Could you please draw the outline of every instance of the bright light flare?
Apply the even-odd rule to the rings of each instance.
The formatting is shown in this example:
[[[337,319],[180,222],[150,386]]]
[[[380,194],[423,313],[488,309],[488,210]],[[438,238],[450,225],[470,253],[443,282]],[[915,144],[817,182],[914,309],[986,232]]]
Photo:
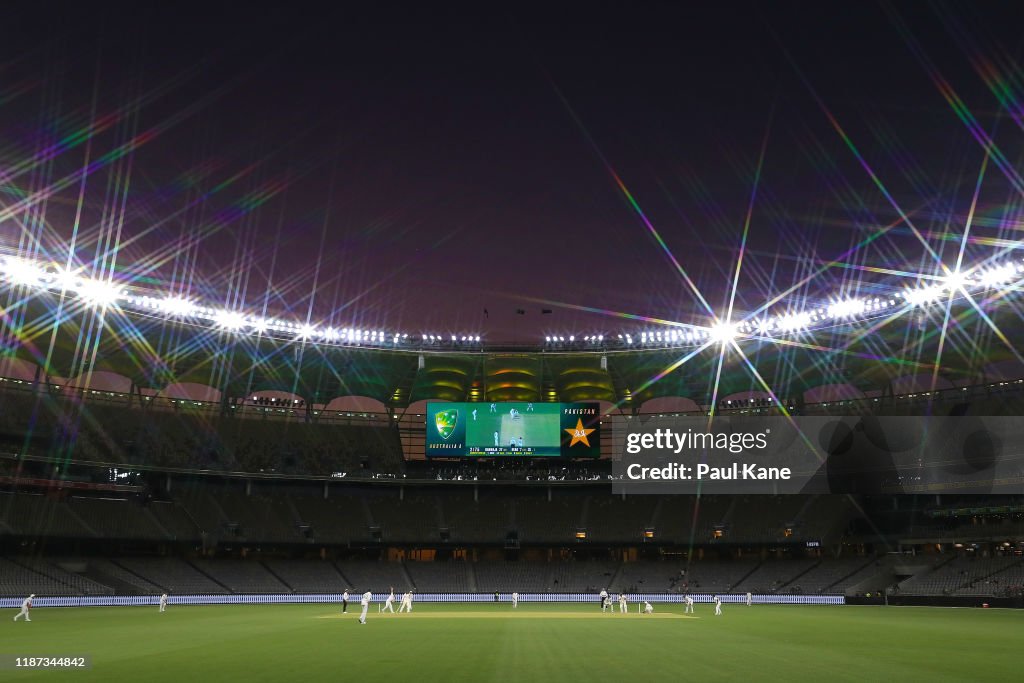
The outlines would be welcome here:
[[[963,291],[971,284],[969,275],[962,271],[959,271],[950,273],[942,278],[942,284],[945,289],[952,292],[958,292]]]
[[[235,331],[239,330],[246,326],[247,322],[245,317],[241,312],[227,310],[223,310],[215,313],[213,321],[217,327],[228,330]]]
[[[77,296],[90,306],[104,308],[115,304],[124,295],[123,290],[120,286],[108,281],[80,278],[75,280],[73,288]]]
[[[709,335],[712,340],[721,344],[726,344],[731,342],[736,339],[739,334],[737,325],[730,323],[718,322],[709,329]]]
[[[1005,265],[1000,267],[995,268],[985,271],[980,274],[978,279],[980,284],[987,288],[993,288],[1005,285],[1018,279],[1018,268],[1013,265]]]
[[[904,299],[912,306],[920,306],[928,304],[937,300],[942,297],[946,290],[945,285],[931,285],[931,286],[915,289],[911,289],[904,292]]]
[[[850,299],[836,302],[828,306],[827,312],[830,317],[837,318],[843,318],[852,317],[861,314],[866,309],[866,301],[858,299]]]
[[[777,322],[777,328],[783,332],[792,332],[802,330],[810,326],[812,314],[808,312],[796,313],[780,317]]]
[[[31,286],[38,286],[42,283],[46,276],[45,271],[37,264],[27,260],[15,257],[8,257],[3,262],[2,267],[2,271],[7,280],[15,284]]]
[[[174,316],[179,316],[184,317],[193,315],[197,308],[195,304],[189,300],[177,297],[167,297],[158,303],[159,309],[166,314]]]

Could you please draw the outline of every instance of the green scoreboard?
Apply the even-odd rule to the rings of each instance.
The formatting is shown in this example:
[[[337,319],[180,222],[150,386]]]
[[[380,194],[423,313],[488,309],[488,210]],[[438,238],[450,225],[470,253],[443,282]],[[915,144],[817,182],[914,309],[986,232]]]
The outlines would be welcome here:
[[[544,457],[595,458],[600,456],[600,407],[598,403],[558,403],[503,402],[499,403],[428,403],[426,414],[426,435],[425,450],[427,457]]]

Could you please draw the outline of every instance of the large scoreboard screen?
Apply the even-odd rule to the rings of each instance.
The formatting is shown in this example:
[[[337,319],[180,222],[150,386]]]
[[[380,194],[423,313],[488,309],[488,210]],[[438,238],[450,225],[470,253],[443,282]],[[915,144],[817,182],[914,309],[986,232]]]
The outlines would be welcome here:
[[[428,403],[426,414],[426,435],[425,450],[427,457],[580,457],[595,458],[600,456],[600,406],[596,403],[557,403],[504,402],[500,403]]]

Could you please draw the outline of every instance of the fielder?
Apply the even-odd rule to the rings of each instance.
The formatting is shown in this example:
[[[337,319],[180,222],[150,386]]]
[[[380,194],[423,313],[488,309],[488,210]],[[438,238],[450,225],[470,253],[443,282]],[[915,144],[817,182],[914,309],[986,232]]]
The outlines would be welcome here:
[[[32,600],[36,594],[32,594],[23,601],[20,612],[13,618],[13,621],[17,621],[20,617],[24,616],[26,621],[31,622],[30,611],[32,607]]]
[[[342,595],[342,612],[343,614],[347,612],[347,608],[349,599],[349,592],[346,588]]]
[[[624,593],[620,593],[618,598],[620,614],[625,614],[628,612],[627,603],[627,598]]]
[[[650,615],[648,614],[653,614],[653,607],[648,601],[644,601],[644,613]]]
[[[512,595],[512,605],[513,609],[517,608],[518,600],[519,596],[518,592],[513,592]]]
[[[606,589],[602,589],[599,595],[600,600],[601,604],[601,611],[604,612],[608,605],[608,594]]]
[[[159,603],[159,612],[162,613],[166,611],[168,599],[168,595],[165,593],[160,596]]]
[[[694,605],[693,600],[691,596],[687,595],[685,598],[686,605],[684,610],[684,614],[690,614],[694,613]]]
[[[749,606],[748,607],[752,605],[752,595],[749,591],[746,595],[746,606]]]
[[[372,593],[369,590],[362,595],[360,603],[362,608],[359,623],[365,626],[369,603],[372,601]]]
[[[714,599],[715,607],[715,616],[720,616],[722,613],[721,605],[721,601],[720,597],[716,595]]]
[[[384,608],[380,611],[389,611],[393,614],[394,613],[393,604],[395,597],[392,586],[389,596],[386,598]]]

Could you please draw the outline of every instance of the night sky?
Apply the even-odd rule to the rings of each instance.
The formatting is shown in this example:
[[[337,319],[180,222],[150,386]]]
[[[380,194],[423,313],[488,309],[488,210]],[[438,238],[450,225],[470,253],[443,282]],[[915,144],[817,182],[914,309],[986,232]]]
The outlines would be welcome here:
[[[903,287],[936,270],[935,257],[953,264],[977,193],[966,262],[1000,257],[1018,234],[1024,128],[1023,14],[1010,3],[716,3],[714,8],[669,3],[595,2],[582,4],[340,4],[332,10],[292,2],[274,6],[80,3],[4,6],[4,44],[0,51],[0,246],[63,261],[72,238],[78,263],[98,269],[116,257],[117,277],[206,301],[318,321],[403,331],[474,332],[493,340],[539,340],[547,333],[607,333],[644,326],[616,314],[701,322],[706,310],[672,259],[716,311],[723,311],[748,225],[735,305],[747,311],[793,288],[785,302]]]

